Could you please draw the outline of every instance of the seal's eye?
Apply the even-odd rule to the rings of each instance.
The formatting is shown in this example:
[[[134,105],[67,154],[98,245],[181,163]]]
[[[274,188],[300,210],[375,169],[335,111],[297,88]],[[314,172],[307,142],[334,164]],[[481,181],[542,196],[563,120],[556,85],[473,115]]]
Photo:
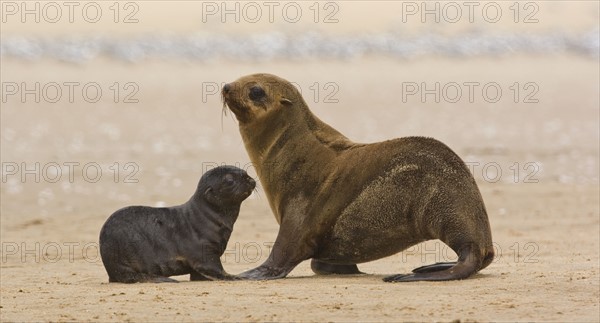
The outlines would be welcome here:
[[[266,95],[264,90],[259,86],[254,86],[250,88],[249,97],[251,100],[256,101],[262,99]]]
[[[230,185],[234,183],[235,181],[232,175],[231,174],[227,174],[223,179],[223,182]]]

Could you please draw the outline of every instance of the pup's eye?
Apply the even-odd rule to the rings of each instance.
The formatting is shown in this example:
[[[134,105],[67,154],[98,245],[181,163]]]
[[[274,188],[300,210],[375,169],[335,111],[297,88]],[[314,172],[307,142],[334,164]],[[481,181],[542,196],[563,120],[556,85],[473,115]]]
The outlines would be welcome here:
[[[259,86],[254,86],[250,88],[249,97],[250,99],[254,101],[259,100],[265,96],[265,93],[263,89]]]
[[[223,181],[228,184],[233,184],[235,180],[234,179],[232,175],[229,174],[224,177]]]

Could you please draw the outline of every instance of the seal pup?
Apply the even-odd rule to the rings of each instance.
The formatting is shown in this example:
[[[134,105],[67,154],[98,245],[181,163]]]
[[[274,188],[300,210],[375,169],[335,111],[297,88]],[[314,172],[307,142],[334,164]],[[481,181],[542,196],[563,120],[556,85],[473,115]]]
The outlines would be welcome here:
[[[483,200],[473,177],[463,161],[446,145],[432,138],[420,137],[409,137],[368,144],[355,143],[316,117],[310,110],[298,90],[288,81],[271,74],[253,74],[224,85],[222,92],[223,104],[235,114],[246,150],[257,171],[272,210],[280,226],[278,234],[269,257],[262,265],[238,275],[243,278],[259,280],[285,277],[297,264],[312,257],[311,267],[316,274],[359,274],[356,264],[390,256],[418,243],[433,239],[440,239],[458,254],[458,262],[439,263],[417,268],[411,274],[400,274],[383,278],[386,282],[429,281],[464,279],[489,265],[494,256],[490,226]]]
[[[250,195],[256,183],[246,172],[236,167],[228,166],[220,166],[207,172],[201,177],[196,191],[187,203],[178,206],[157,208],[144,206],[131,206],[120,209],[111,215],[101,229],[99,240],[101,257],[109,278],[109,282],[133,283],[140,282],[178,282],[168,276],[190,274],[190,280],[232,280],[237,278],[225,272],[219,258],[224,252],[235,222],[238,217],[241,203]]]

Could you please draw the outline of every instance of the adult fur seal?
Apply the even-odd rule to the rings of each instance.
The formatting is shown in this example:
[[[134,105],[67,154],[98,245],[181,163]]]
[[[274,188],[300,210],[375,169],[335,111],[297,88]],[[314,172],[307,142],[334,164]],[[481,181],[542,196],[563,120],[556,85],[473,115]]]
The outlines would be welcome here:
[[[335,273],[340,274],[359,273],[356,264],[392,255],[420,242],[439,238],[457,253],[459,261],[451,263],[439,263],[417,268],[410,274],[402,274],[386,277],[383,281],[407,281],[464,279],[489,265],[494,257],[490,227],[483,200],[473,177],[462,160],[444,144],[434,139],[422,137],[409,137],[368,144],[355,143],[313,115],[297,89],[284,79],[268,74],[256,74],[246,76],[224,86],[222,92],[224,103],[236,116],[246,149],[256,168],[273,212],[280,226],[270,257],[260,266],[239,275],[244,279],[273,279],[285,277],[295,266],[304,260],[312,258],[312,270],[319,274]]]
[[[190,274],[190,280],[231,280],[237,277],[225,273],[219,258],[224,252],[235,222],[238,216],[241,202],[250,195],[256,183],[246,172],[236,167],[222,166],[211,170],[204,174],[200,180],[196,191],[187,203],[179,206],[158,208],[142,206],[132,206],[121,209],[112,214],[101,229],[100,236],[100,251],[102,260],[109,277],[109,282],[133,283],[138,282],[177,282],[167,276]]]

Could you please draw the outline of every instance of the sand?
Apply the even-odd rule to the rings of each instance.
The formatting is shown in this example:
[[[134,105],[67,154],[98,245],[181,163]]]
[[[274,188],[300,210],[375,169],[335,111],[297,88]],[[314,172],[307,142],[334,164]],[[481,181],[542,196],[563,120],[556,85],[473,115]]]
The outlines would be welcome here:
[[[95,81],[104,93],[94,104],[76,90],[71,104],[65,95],[53,104],[51,91],[37,103],[34,96],[8,96],[1,109],[1,156],[3,171],[0,230],[2,243],[0,317],[2,321],[463,321],[600,321],[598,142],[598,61],[580,56],[522,56],[505,58],[391,60],[384,58],[329,62],[240,63],[223,61],[208,63],[150,61],[134,65],[102,59],[81,66],[41,60],[33,63],[3,59],[2,81],[42,88],[49,83],[79,82],[78,88]],[[488,210],[498,257],[487,269],[464,281],[391,284],[380,281],[386,275],[410,271],[414,266],[455,259],[455,254],[438,241],[426,242],[397,255],[358,266],[368,275],[347,277],[316,277],[306,261],[300,265],[286,279],[262,282],[189,282],[187,276],[176,277],[180,284],[109,284],[97,250],[98,233],[106,218],[115,210],[126,205],[175,205],[186,201],[205,168],[222,163],[238,165],[253,174],[233,117],[222,116],[220,100],[211,87],[256,71],[268,71],[297,82],[317,115],[356,141],[369,142],[410,135],[432,136],[448,144],[471,165]],[[279,229],[261,191],[244,202],[223,262],[227,271],[235,274],[259,265],[266,257]],[[430,96],[423,102],[418,96],[400,97],[403,82],[432,85],[456,82],[498,83],[505,93],[497,103],[489,103],[479,94],[471,104],[465,96],[456,103],[443,99],[438,103]],[[536,83],[538,103],[515,103],[509,87],[515,83]],[[135,88],[122,88],[129,81],[138,86],[129,103],[122,102]],[[121,88],[115,104],[114,91],[109,88],[117,81]],[[315,82],[321,91],[315,96]]]

